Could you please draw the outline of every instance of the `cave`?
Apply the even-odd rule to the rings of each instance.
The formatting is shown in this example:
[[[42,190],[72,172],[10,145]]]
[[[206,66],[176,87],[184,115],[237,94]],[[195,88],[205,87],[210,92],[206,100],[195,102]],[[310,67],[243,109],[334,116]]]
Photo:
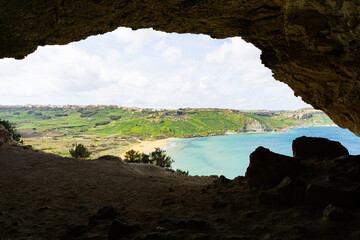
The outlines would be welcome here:
[[[212,177],[189,179],[145,166],[137,167],[121,165],[117,158],[107,156],[86,165],[80,161],[69,161],[60,157],[37,152],[27,147],[9,147],[1,149],[0,156],[2,195],[0,214],[1,230],[4,239],[350,239],[358,239],[360,235],[359,223],[360,169],[358,156],[349,156],[342,147],[330,141],[309,138],[296,140],[293,144],[294,158],[282,156],[260,147],[250,156],[252,162],[245,177],[239,177],[231,181],[223,177]],[[168,32],[206,34],[214,38],[224,38],[238,36],[253,44],[262,51],[261,59],[264,65],[272,70],[274,78],[290,86],[295,94],[317,109],[322,109],[339,127],[347,128],[360,137],[360,81],[359,77],[360,63],[357,58],[360,54],[360,2],[353,0],[347,1],[285,0],[241,1],[219,0],[174,0],[164,1],[92,0],[70,1],[65,0],[27,1],[14,0],[0,3],[0,58],[15,58],[21,60],[36,50],[38,46],[65,44],[114,30],[121,26],[134,29],[147,28]],[[306,145],[317,146],[318,153],[307,155],[301,148]],[[155,183],[150,185],[143,183],[150,180]],[[264,168],[268,163],[272,163],[268,169]]]

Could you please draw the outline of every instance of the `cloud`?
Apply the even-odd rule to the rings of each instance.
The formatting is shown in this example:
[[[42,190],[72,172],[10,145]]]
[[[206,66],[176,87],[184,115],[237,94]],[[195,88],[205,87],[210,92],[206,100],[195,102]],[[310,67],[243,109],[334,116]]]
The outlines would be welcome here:
[[[292,91],[288,86],[273,79],[271,71],[263,66],[260,61],[260,51],[240,38],[234,38],[222,40],[216,40],[204,35],[178,34],[168,34],[147,29],[133,31],[127,28],[120,28],[116,31],[101,36],[91,37],[84,41],[77,42],[66,46],[51,46],[41,47],[33,54],[21,61],[9,59],[0,60],[0,72],[1,76],[0,100],[1,104],[116,104],[124,106],[133,106],[155,108],[210,107],[244,109],[294,109],[307,106],[299,98],[295,98]]]

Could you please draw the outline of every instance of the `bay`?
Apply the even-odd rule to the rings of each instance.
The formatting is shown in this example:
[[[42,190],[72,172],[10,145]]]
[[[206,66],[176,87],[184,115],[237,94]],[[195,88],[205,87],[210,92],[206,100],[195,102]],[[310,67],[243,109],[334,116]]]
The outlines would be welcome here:
[[[249,164],[249,156],[257,147],[262,146],[269,149],[274,152],[290,156],[292,156],[292,141],[296,138],[301,136],[316,137],[322,137],[341,142],[349,151],[353,155],[360,155],[360,138],[355,135],[348,130],[337,127],[308,127],[306,128],[298,128],[290,129],[285,132],[262,133],[237,134],[222,136],[180,139],[172,140],[166,150],[167,154],[174,159],[173,168],[189,171],[190,175],[223,175],[228,178],[232,178],[245,175],[246,169]]]

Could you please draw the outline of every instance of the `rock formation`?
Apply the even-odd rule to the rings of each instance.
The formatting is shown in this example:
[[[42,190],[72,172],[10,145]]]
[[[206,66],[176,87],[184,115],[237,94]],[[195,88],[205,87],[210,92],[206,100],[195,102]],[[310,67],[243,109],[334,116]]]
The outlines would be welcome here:
[[[20,59],[36,50],[37,46],[53,44],[65,44],[83,39],[91,35],[99,34],[114,30],[121,25],[135,29],[151,27],[160,31],[184,33],[203,33],[215,38],[239,36],[262,50],[262,60],[265,66],[272,70],[276,79],[289,85],[294,91],[296,96],[301,96],[304,101],[328,114],[339,126],[347,128],[360,136],[360,82],[359,78],[360,66],[357,56],[360,56],[360,2],[355,0],[344,1],[332,0],[323,1],[311,0],[294,0],[232,1],[228,0],[208,1],[173,0],[165,1],[144,1],[138,0],[130,1],[110,0],[106,1],[96,0],[71,1],[67,0],[50,0],[45,2],[40,0],[26,1],[15,0],[0,2],[0,58],[11,57]]]
[[[247,121],[242,129],[239,130],[239,132],[247,133],[248,132],[258,132],[256,133],[264,132],[268,132],[272,131],[269,127],[259,121],[254,119],[255,118],[247,118]]]
[[[62,240],[119,239],[144,240],[218,239],[231,240],[275,239],[358,240],[360,235],[360,156],[345,155],[331,159],[295,158],[279,155],[261,147],[254,151],[246,177],[239,176],[233,180],[220,176],[201,177],[195,176],[187,176],[149,164],[129,164],[116,157],[106,156],[92,161],[66,158],[55,155],[38,152],[26,147],[12,146],[0,149],[0,190],[0,239],[58,239]]]

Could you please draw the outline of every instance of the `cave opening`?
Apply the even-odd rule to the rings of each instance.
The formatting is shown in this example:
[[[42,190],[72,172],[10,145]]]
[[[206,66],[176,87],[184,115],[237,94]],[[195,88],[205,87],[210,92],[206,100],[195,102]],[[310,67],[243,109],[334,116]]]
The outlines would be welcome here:
[[[281,132],[293,127],[321,126],[334,124],[324,115],[318,116],[321,112],[309,109],[310,105],[306,104],[298,97],[294,97],[293,92],[286,84],[274,80],[270,70],[264,67],[260,59],[261,51],[238,37],[220,40],[213,39],[205,35],[181,34],[160,32],[149,29],[132,30],[128,28],[120,28],[115,31],[63,46],[51,46],[41,47],[34,53],[23,60],[5,59],[0,66],[2,77],[2,105],[18,105],[12,113],[7,113],[3,109],[4,117],[16,124],[25,138],[25,143],[47,152],[68,156],[72,144],[79,142],[92,150],[94,158],[107,154],[124,157],[124,151],[131,149],[140,140],[155,140],[161,138],[174,138],[203,137],[241,133],[246,134],[241,136],[213,137],[190,140],[171,140],[166,147],[159,144],[175,159],[174,168],[187,170],[193,175],[224,175],[229,178],[244,175],[249,163],[248,156],[258,146],[262,145],[280,153],[292,156],[291,147],[292,140],[303,135],[325,137],[344,142],[352,154],[357,154],[357,139],[350,133],[336,128],[322,129],[317,132],[305,130],[291,130],[288,137],[280,133],[273,137],[266,132]],[[145,122],[139,123],[134,120],[130,123],[123,123],[126,118],[114,120],[105,114],[116,114],[115,106],[122,107],[145,113],[141,117]],[[97,112],[99,116],[83,113],[83,105],[92,108],[109,108],[106,113]],[[229,115],[229,111],[235,114],[224,119],[218,118],[219,114]],[[132,124],[127,131],[119,126]],[[209,115],[193,117],[195,112]],[[21,106],[26,115],[15,110]],[[183,126],[176,125],[176,121],[188,123]],[[71,106],[80,110],[68,112]],[[68,119],[61,119],[67,115],[73,116]],[[140,151],[150,152],[150,150],[140,148]],[[196,121],[201,123],[193,128]],[[335,130],[340,133],[330,135]],[[300,123],[299,118],[307,120]],[[216,124],[225,126],[216,128]],[[250,132],[259,134],[251,136]],[[273,117],[266,120],[262,117]]]
[[[297,137],[292,147],[294,157],[277,154],[264,147],[258,147],[250,156],[251,162],[246,175],[230,180],[222,176],[187,176],[147,164],[123,164],[119,158],[107,155],[91,162],[39,152],[28,146],[19,146],[12,143],[9,131],[0,126],[0,149],[0,239],[59,239],[63,240],[108,239],[112,240],[125,239],[147,240],[152,239],[224,239],[228,240],[271,239],[358,239],[360,235],[359,187],[360,179],[359,156],[352,156],[340,143],[320,138]],[[356,56],[360,55],[359,1],[320,1],[310,0],[288,1],[267,0],[261,1],[196,1],[180,0],[172,1],[68,0],[22,1],[13,0],[0,2],[0,57],[11,57],[21,59],[33,52],[41,45],[66,44],[92,35],[111,31],[121,25],[137,29],[150,27],[167,32],[202,33],[218,38],[240,36],[263,51],[262,62],[273,72],[276,79],[289,85],[303,100],[324,111],[340,126],[348,128],[356,134],[360,135],[359,74],[359,62]],[[56,121],[63,125],[53,131],[68,131],[64,137],[80,141],[71,131],[85,133],[88,129],[81,121],[95,117],[95,109],[75,109],[77,115],[71,115],[71,111],[60,114],[50,107],[47,114],[40,113],[35,105],[23,112],[14,109],[14,115],[21,119]],[[55,93],[66,93],[67,88],[81,88],[85,93],[95,85],[70,82],[68,86],[51,84],[39,73],[37,86],[39,93],[46,94],[45,88],[52,88]],[[109,120],[91,122],[93,130],[101,133],[110,122],[119,120],[120,111],[128,111],[129,116],[135,115],[136,111],[112,107],[108,111]],[[163,124],[158,117],[136,122],[135,126]],[[95,56],[89,70],[96,76],[99,62]],[[44,126],[32,126],[30,121],[28,134],[37,134]],[[6,79],[4,86],[16,85],[20,88],[23,82]],[[169,61],[180,52],[171,48],[166,55]],[[78,122],[76,126],[70,126],[64,119],[69,116]],[[21,94],[31,95],[31,86],[25,84]],[[136,87],[147,81],[145,77],[131,83]],[[51,148],[51,141],[59,141],[51,134],[45,137]],[[179,119],[187,109],[179,109],[174,112]],[[106,149],[105,139],[96,139],[99,145]],[[81,76],[84,71],[81,67],[72,70]],[[71,68],[75,58],[65,58]],[[71,78],[65,69],[61,74]],[[126,147],[122,139],[116,139]],[[122,57],[114,53],[113,58]],[[222,59],[218,56],[213,61]]]

